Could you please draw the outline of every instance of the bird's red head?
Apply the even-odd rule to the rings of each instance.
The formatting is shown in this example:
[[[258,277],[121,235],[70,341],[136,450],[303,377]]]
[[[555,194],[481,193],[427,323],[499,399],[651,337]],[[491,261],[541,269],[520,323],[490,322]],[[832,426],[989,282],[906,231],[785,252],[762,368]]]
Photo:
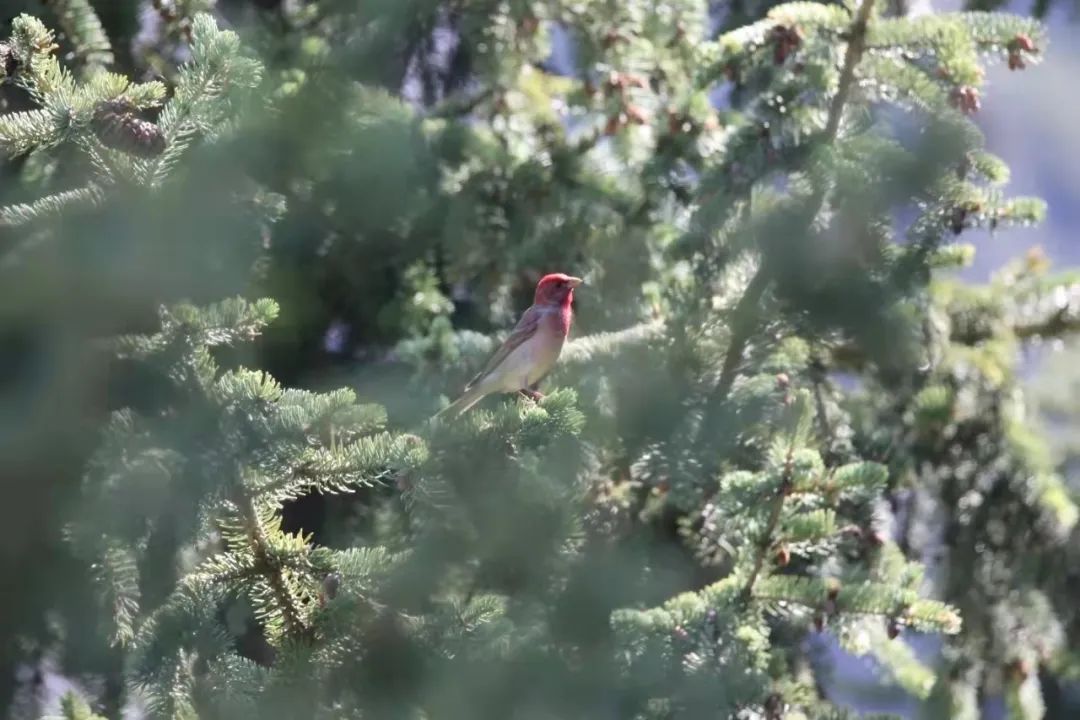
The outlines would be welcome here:
[[[559,273],[544,275],[537,285],[534,298],[534,303],[539,304],[570,305],[573,298],[573,290],[582,283],[582,279]]]

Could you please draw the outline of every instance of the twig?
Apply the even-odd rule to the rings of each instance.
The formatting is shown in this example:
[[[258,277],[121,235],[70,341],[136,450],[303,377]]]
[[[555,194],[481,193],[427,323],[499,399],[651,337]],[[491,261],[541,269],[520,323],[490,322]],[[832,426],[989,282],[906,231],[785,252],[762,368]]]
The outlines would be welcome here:
[[[495,93],[494,87],[488,87],[469,95],[463,96],[457,95],[447,99],[433,108],[429,113],[430,117],[443,118],[460,117],[469,113]]]
[[[855,69],[862,56],[865,47],[867,26],[874,4],[873,0],[862,0],[849,32],[849,40],[838,84],[837,92],[833,99],[830,109],[825,131],[826,138],[830,141],[835,139],[838,131],[844,108],[850,94],[854,79]]]
[[[813,391],[817,414],[820,423],[823,436],[826,442],[826,447],[831,449],[834,436],[825,401],[823,388],[825,381],[825,365],[816,359],[812,364],[810,369],[812,377]]]
[[[770,602],[782,602],[797,605],[815,610],[819,610],[819,605],[815,603],[798,598],[763,594],[754,595],[755,600]],[[836,611],[842,612],[846,615],[858,615],[872,617],[883,617],[887,618],[897,614],[893,612],[885,612],[874,610],[861,610],[856,608],[844,607]]]
[[[734,310],[732,323],[733,327],[731,339],[724,360],[711,405],[715,406],[723,401],[729,393],[745,348],[757,325],[757,313],[761,300],[771,281],[771,277],[762,266],[754,275],[736,306]]]
[[[1080,329],[1080,319],[1077,315],[1075,308],[1066,305],[1047,317],[1019,322],[1014,325],[1013,331],[1020,339],[1043,338],[1054,338],[1075,332]]]
[[[283,623],[286,634],[292,637],[304,637],[309,629],[303,619],[302,611],[296,604],[281,575],[281,566],[272,562],[267,535],[259,520],[256,504],[254,498],[244,499],[238,498],[247,525],[248,537],[258,570],[266,579],[282,612]]]
[[[742,596],[748,599],[752,597],[754,585],[762,570],[775,532],[778,525],[784,502],[792,483],[792,469],[795,444],[793,437],[786,454],[784,469],[780,484],[776,491],[766,528],[761,539],[760,539],[754,566],[742,590]]]

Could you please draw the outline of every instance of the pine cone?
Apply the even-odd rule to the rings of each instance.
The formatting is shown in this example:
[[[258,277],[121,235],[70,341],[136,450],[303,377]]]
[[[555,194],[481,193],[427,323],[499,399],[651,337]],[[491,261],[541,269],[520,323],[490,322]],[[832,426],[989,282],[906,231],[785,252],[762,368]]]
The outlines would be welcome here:
[[[972,114],[978,111],[981,106],[978,89],[968,86],[963,86],[954,89],[950,97],[951,103],[964,114]]]
[[[604,49],[608,49],[618,43],[622,43],[629,42],[629,38],[619,30],[613,29],[605,33],[602,39],[601,44]]]
[[[770,33],[770,38],[773,43],[774,61],[775,65],[780,65],[784,63],[788,57],[800,47],[802,43],[802,34],[797,27],[791,27],[782,25],[778,25],[773,28]]]
[[[690,125],[685,118],[674,109],[669,109],[667,114],[668,122],[668,130],[670,134],[675,135],[679,134],[690,129]]]
[[[967,216],[966,208],[960,207],[954,207],[950,213],[949,222],[950,229],[954,235],[959,235],[964,229]]]
[[[11,77],[18,71],[20,64],[19,60],[14,50],[7,43],[0,43],[0,68],[3,74],[0,76],[0,80]]]
[[[1026,52],[1034,52],[1036,49],[1034,43],[1030,37],[1024,33],[1020,33],[1011,40],[1008,46],[1010,52],[1017,52],[1021,51]]]
[[[774,555],[775,562],[778,567],[786,567],[790,562],[790,557],[791,557],[789,548],[785,545],[780,545],[777,549]]]
[[[1008,666],[1008,672],[1014,682],[1020,683],[1027,679],[1031,673],[1031,668],[1029,663],[1025,659],[1017,658],[1012,661]]]
[[[539,20],[535,16],[527,15],[519,22],[519,29],[522,35],[527,37],[531,37],[535,35],[539,27]]]
[[[337,595],[341,581],[341,576],[335,572],[329,574],[324,578],[322,592],[327,599],[334,599]]]
[[[783,717],[784,707],[785,704],[782,697],[776,693],[772,693],[766,700],[764,704],[765,720],[779,720]]]
[[[155,157],[161,155],[166,147],[166,142],[160,128],[156,125],[137,116],[137,108],[123,100],[110,100],[100,104],[95,113],[92,125],[96,136],[105,146],[141,157]]]
[[[952,209],[949,218],[949,224],[950,228],[955,235],[959,235],[967,225],[967,221],[970,216],[981,212],[983,208],[978,202],[970,201],[957,206]]]

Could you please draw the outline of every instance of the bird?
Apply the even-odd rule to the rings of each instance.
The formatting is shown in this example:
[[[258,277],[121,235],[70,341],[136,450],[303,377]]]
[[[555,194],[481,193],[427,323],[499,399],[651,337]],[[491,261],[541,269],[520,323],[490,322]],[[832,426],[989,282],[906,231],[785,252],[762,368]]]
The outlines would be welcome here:
[[[483,368],[466,386],[461,397],[436,414],[436,418],[446,415],[460,415],[488,395],[498,392],[508,393],[517,392],[535,401],[541,400],[544,396],[532,388],[554,368],[571,327],[573,291],[583,283],[582,279],[561,273],[551,273],[542,277],[536,286],[533,303],[522,315],[509,336],[495,352]]]

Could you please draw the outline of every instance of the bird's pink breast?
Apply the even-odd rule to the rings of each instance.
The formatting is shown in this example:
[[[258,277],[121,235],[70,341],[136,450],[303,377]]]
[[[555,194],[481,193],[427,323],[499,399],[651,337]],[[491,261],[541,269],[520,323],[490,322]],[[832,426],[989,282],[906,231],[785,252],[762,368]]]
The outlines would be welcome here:
[[[562,334],[564,338],[568,335],[571,326],[573,314],[572,309],[572,298],[568,297],[565,302],[561,304],[557,313],[552,313],[552,320],[557,323],[557,328]]]
[[[565,338],[569,332],[572,320],[572,311],[569,305],[559,306],[558,312],[550,312],[545,315],[542,321],[547,327],[545,329],[560,334]]]

